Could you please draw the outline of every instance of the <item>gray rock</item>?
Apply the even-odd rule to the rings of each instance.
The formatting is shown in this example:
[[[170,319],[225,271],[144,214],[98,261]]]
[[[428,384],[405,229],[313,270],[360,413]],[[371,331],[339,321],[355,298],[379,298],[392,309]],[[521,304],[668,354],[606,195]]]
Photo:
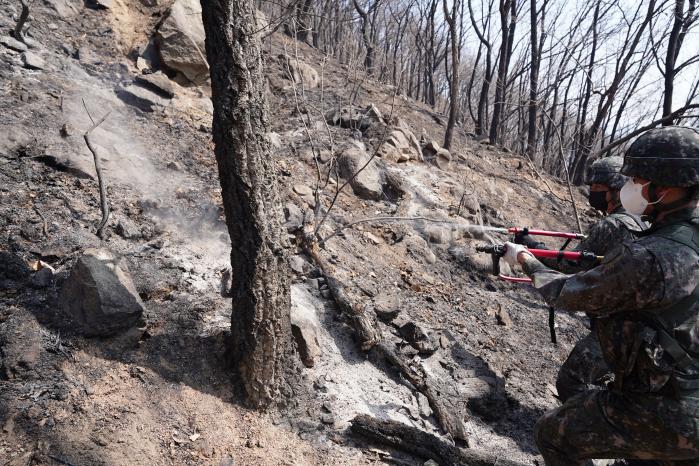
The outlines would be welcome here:
[[[300,357],[304,365],[309,368],[314,366],[317,359],[321,353],[318,336],[318,329],[312,320],[306,317],[305,312],[299,312],[299,306],[292,306],[291,317],[292,334],[296,342]]]
[[[401,311],[400,306],[400,297],[396,294],[382,293],[374,298],[374,309],[377,316],[382,322],[388,323],[395,319]]]
[[[425,418],[427,418],[433,414],[428,398],[422,393],[418,391],[417,395],[417,399],[420,415]]]
[[[407,340],[414,348],[418,350],[420,354],[433,354],[438,348],[436,344],[431,337],[428,332],[415,322],[410,321],[400,326],[398,330],[401,336]]]
[[[378,120],[374,116],[373,111],[369,114],[366,109],[353,106],[347,106],[341,108],[328,111],[325,116],[326,122],[333,125],[351,129],[358,130],[363,133],[373,124]]]
[[[0,36],[0,44],[12,50],[20,52],[25,52],[28,50],[28,46],[22,42],[13,38],[9,36]]]
[[[346,179],[354,178],[350,181],[350,185],[356,195],[364,199],[377,200],[384,197],[384,192],[383,188],[384,180],[384,173],[374,158],[361,172],[357,173],[369,161],[370,157],[363,148],[356,146],[350,146],[341,155],[338,160],[339,175]]]
[[[146,112],[152,112],[158,107],[166,107],[169,103],[169,99],[163,97],[157,93],[146,88],[133,84],[117,92],[117,96],[126,103]]]
[[[335,423],[335,419],[333,415],[330,413],[321,413],[320,418],[320,419],[323,424],[332,425]]]
[[[288,232],[291,233],[295,232],[302,228],[304,218],[303,213],[299,207],[295,204],[290,202],[285,204],[284,208],[284,212],[286,221],[285,225]]]
[[[165,74],[160,71],[159,72],[142,75],[135,76],[135,82],[146,88],[159,94],[164,97],[171,98],[176,95],[179,85],[168,78]]]
[[[296,255],[289,257],[289,264],[292,271],[298,274],[304,274],[307,267],[307,263],[301,256]]]
[[[53,280],[54,274],[53,270],[47,267],[46,267],[39,270],[32,275],[30,282],[31,286],[35,288],[44,288],[50,286]]]
[[[295,82],[302,85],[307,89],[312,89],[318,87],[320,80],[318,72],[311,66],[303,62],[289,56],[285,56],[284,59],[288,68],[286,72],[291,74],[290,78]]]
[[[274,132],[269,132],[268,135],[271,145],[275,148],[281,148],[282,144],[281,136],[278,133]]]
[[[28,69],[38,70],[42,70],[46,67],[44,59],[37,54],[33,52],[29,51],[22,52],[22,60],[24,67]]]
[[[125,261],[104,249],[88,249],[77,261],[60,291],[60,303],[65,313],[72,318],[85,336],[110,336],[127,329],[141,324],[144,307],[126,267]]]
[[[301,196],[312,196],[313,194],[313,190],[309,186],[302,184],[297,184],[293,186],[294,193],[295,192]]]
[[[156,38],[162,62],[166,67],[180,72],[190,81],[194,83],[202,83],[208,78],[208,64],[206,60],[205,43],[205,34],[201,14],[201,6],[197,0],[176,0],[170,8],[165,19],[158,30]]]
[[[133,222],[128,221],[125,219],[121,219],[117,224],[115,228],[115,232],[121,237],[125,239],[137,239],[142,237],[142,233]]]

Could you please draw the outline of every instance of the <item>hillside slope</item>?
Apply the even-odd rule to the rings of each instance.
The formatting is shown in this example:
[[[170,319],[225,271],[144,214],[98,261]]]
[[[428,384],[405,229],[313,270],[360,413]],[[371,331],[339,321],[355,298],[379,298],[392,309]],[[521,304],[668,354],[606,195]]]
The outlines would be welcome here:
[[[348,423],[358,412],[403,422],[443,436],[436,419],[417,391],[385,362],[367,358],[354,340],[350,321],[335,306],[313,261],[294,246],[292,296],[295,320],[301,321],[312,351],[304,374],[315,399],[292,418],[254,413],[244,408],[225,353],[230,324],[230,300],[226,298],[229,242],[223,220],[211,135],[211,103],[206,85],[170,84],[174,96],[149,103],[123,94],[140,73],[137,63],[169,5],[146,6],[133,0],[114,0],[107,9],[90,8],[73,0],[49,0],[33,7],[29,30],[34,52],[44,60],[43,69],[26,69],[20,52],[0,46],[0,310],[0,464],[249,464],[368,464],[396,457],[410,465],[424,461],[364,443],[346,434]],[[461,417],[470,447],[531,463],[537,454],[530,435],[538,415],[558,404],[551,389],[557,369],[584,330],[582,317],[558,316],[558,346],[550,344],[546,308],[530,288],[496,281],[490,274],[490,258],[476,253],[475,245],[504,238],[471,225],[546,227],[571,231],[574,224],[566,188],[553,178],[540,178],[521,157],[481,144],[459,131],[449,161],[416,153],[401,163],[389,153],[373,160],[369,171],[381,184],[378,192],[347,185],[338,196],[319,233],[323,238],[355,220],[380,217],[428,218],[434,220],[368,221],[346,229],[328,241],[321,252],[357,302],[384,315],[383,331],[446,391],[445,399]],[[316,187],[324,210],[332,203],[347,150],[370,156],[401,127],[428,142],[443,139],[442,116],[284,36],[273,34],[265,39],[275,151],[292,244],[299,244],[294,222],[312,214]],[[58,294],[74,263],[86,249],[104,247],[124,257],[145,310],[145,328],[106,338],[84,338],[60,309]],[[92,134],[104,167],[112,213],[103,241],[94,233],[101,216],[92,156],[82,134],[107,113],[107,118]],[[333,125],[326,116],[351,104],[361,113],[370,107],[364,131]],[[288,71],[299,61],[317,71],[318,87],[294,85]],[[0,29],[11,29],[19,5],[1,0]],[[56,271],[46,282],[30,266],[41,260]],[[420,328],[427,338],[410,346],[404,325]]]

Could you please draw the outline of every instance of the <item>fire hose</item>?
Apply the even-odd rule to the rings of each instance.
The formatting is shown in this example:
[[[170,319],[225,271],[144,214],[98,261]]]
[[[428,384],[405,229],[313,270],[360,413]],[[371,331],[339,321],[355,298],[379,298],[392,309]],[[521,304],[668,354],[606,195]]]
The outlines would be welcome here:
[[[514,228],[503,228],[501,232],[526,235],[555,237],[567,239],[561,250],[533,249],[527,249],[534,257],[541,258],[557,259],[558,261],[565,260],[577,262],[599,263],[604,258],[588,251],[568,251],[564,250],[572,239],[580,240],[585,238],[583,234],[541,230],[532,230],[525,228]],[[492,274],[504,281],[519,283],[531,283],[532,279],[524,277],[517,277],[505,275],[500,272],[500,260],[505,254],[507,246],[501,245],[476,246],[477,251],[491,254],[492,266]],[[553,307],[549,307],[549,317],[548,321],[552,344],[557,342],[555,328],[555,313]]]

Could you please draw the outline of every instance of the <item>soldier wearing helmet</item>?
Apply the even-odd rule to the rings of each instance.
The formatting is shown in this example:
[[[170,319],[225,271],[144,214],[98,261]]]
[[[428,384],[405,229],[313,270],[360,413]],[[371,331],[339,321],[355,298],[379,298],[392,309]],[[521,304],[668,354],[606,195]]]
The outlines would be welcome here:
[[[687,127],[664,127],[645,132],[627,149],[621,173],[630,177],[619,193],[625,210],[637,215],[648,215],[653,225],[634,240],[625,242],[607,254],[600,266],[571,276],[544,267],[521,245],[507,242],[505,260],[512,265],[519,263],[549,304],[562,311],[586,313],[596,318],[595,332],[606,362],[615,376],[611,386],[604,390],[589,390],[571,398],[558,408],[544,414],[535,427],[536,441],[547,465],[584,465],[589,458],[655,459],[668,464],[699,464],[699,274],[699,130]]]
[[[620,173],[624,158],[616,156],[597,159],[587,170],[585,182],[590,187],[589,200],[590,206],[602,212],[606,215],[590,227],[586,238],[578,244],[575,250],[592,252],[598,256],[604,256],[612,249],[625,241],[634,239],[636,234],[648,228],[647,223],[642,220],[640,216],[628,213],[621,204],[619,193],[629,178]],[[559,371],[556,384],[559,399],[564,402],[571,397],[593,386],[606,383],[609,378],[609,370],[605,362],[598,342],[592,333],[588,333],[575,346]],[[595,264],[569,262],[543,259],[542,263],[553,269],[568,273],[575,273],[592,268]],[[545,248],[544,243],[533,241],[527,236],[517,236],[514,241],[530,248]],[[591,318],[591,326],[594,326],[594,318]]]

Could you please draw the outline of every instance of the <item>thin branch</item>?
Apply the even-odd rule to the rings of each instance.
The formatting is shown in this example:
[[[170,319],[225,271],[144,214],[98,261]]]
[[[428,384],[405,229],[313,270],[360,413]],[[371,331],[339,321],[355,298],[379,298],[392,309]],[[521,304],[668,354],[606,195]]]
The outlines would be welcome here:
[[[95,123],[87,108],[87,107],[83,98],[82,100],[85,109],[93,124],[83,135],[85,142],[93,156],[98,184],[99,186],[102,218],[97,228],[96,233],[100,239],[104,239],[104,228],[109,220],[110,212],[107,196],[106,186],[103,175],[101,165],[96,148],[93,145],[90,138],[91,133],[104,122],[111,113],[110,109],[100,120]]]

